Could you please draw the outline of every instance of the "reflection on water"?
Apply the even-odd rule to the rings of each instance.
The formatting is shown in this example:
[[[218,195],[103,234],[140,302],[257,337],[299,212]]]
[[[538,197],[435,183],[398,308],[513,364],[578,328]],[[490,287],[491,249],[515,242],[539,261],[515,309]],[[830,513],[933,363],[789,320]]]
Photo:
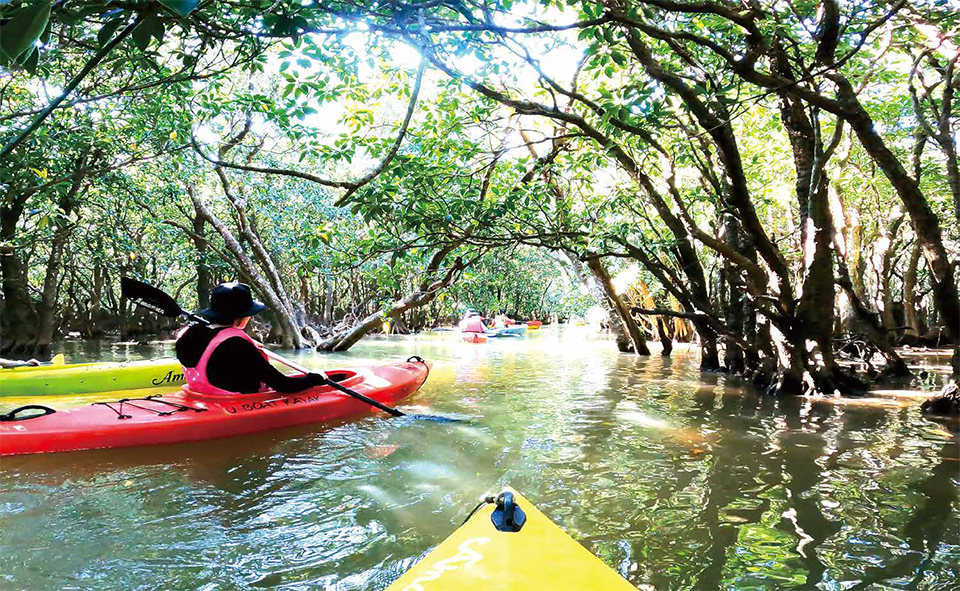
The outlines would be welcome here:
[[[759,588],[764,589],[956,589],[960,583],[960,460],[957,440],[919,415],[919,400],[880,393],[871,400],[838,404],[824,400],[763,398],[743,392],[723,376],[699,374],[695,354],[681,348],[672,359],[627,357],[582,331],[548,329],[521,339],[476,345],[457,343],[443,334],[364,341],[348,354],[320,356],[302,352],[297,361],[320,368],[398,359],[416,353],[436,362],[428,384],[408,404],[475,418],[472,423],[452,424],[373,417],[320,429],[311,427],[195,444],[4,459],[0,471],[0,588],[289,588],[382,589],[456,527],[480,495],[510,483],[582,543],[633,582],[661,589]],[[170,350],[87,345],[89,357],[150,357]]]

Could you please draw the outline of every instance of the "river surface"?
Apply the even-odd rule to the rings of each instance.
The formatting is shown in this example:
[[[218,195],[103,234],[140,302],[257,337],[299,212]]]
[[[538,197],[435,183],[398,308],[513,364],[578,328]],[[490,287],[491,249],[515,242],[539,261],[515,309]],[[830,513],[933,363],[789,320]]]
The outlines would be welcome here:
[[[613,344],[579,327],[544,329],[525,338],[477,345],[456,343],[450,333],[366,339],[343,355],[298,354],[297,361],[318,368],[370,364],[419,354],[435,363],[427,384],[402,407],[412,411],[453,414],[474,420],[463,425],[376,416],[328,427],[309,427],[193,444],[8,458],[0,466],[0,589],[383,589],[453,531],[482,495],[512,485],[605,562],[642,589],[957,589],[960,585],[960,446],[950,432],[920,416],[918,398],[884,391],[864,400],[769,399],[746,392],[723,376],[699,373],[696,351],[681,348],[669,359],[618,354]],[[170,346],[93,345],[68,347],[68,360],[169,356]]]

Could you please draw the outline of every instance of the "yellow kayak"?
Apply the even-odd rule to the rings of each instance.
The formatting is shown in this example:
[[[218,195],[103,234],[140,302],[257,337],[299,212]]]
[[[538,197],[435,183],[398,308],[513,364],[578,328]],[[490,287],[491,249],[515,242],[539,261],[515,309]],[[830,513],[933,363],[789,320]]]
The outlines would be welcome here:
[[[633,586],[598,558],[574,540],[516,491],[507,487],[493,502],[489,502],[476,510],[462,526],[389,587],[387,591],[604,591],[637,590]]]
[[[131,390],[166,387],[175,389],[184,384],[183,371],[176,358],[133,362],[112,362],[20,367],[0,370],[0,397],[61,396],[123,390]]]

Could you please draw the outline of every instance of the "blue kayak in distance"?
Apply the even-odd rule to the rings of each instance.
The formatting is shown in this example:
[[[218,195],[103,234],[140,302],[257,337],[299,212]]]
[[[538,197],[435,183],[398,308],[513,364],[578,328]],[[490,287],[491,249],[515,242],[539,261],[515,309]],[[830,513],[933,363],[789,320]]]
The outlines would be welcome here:
[[[493,338],[510,337],[519,337],[524,335],[527,330],[527,326],[523,324],[516,325],[504,328],[497,328],[486,331],[485,334],[489,337]]]

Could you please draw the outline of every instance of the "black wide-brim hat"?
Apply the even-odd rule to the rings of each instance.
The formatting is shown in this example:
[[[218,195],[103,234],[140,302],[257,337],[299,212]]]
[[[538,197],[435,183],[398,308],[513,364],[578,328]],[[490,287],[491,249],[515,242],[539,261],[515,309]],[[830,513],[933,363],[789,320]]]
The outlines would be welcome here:
[[[255,301],[248,285],[236,282],[219,284],[212,292],[210,298],[210,307],[200,310],[200,315],[214,322],[231,322],[236,319],[254,315],[262,311],[266,307],[262,303]]]

